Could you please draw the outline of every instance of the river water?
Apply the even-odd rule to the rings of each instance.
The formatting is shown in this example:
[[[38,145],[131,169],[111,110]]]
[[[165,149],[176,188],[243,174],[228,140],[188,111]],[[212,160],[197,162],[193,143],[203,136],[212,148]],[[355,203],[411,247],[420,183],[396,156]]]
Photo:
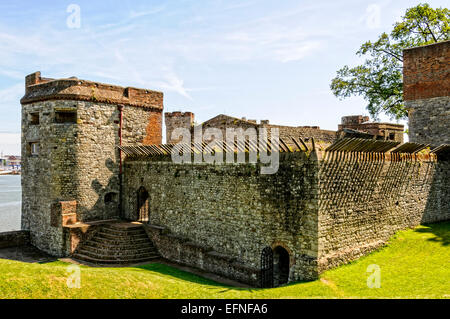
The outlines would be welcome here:
[[[20,230],[21,226],[21,175],[0,175],[0,232],[11,231],[16,230]]]

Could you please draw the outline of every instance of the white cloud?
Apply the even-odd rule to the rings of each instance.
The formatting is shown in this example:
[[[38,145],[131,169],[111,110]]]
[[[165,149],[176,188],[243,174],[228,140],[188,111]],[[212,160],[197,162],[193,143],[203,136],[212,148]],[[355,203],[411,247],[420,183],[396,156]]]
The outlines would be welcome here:
[[[19,155],[21,152],[20,148],[21,140],[21,134],[19,133],[0,133],[0,153],[2,153],[5,155]]]
[[[24,83],[22,82],[9,87],[0,90],[0,107],[3,105],[7,106],[11,106],[10,103],[18,104],[18,103],[20,99],[24,94]]]
[[[160,6],[149,10],[140,11],[136,11],[132,10],[129,15],[130,18],[132,19],[150,15],[153,15],[161,12],[164,11],[165,7],[166,6]]]

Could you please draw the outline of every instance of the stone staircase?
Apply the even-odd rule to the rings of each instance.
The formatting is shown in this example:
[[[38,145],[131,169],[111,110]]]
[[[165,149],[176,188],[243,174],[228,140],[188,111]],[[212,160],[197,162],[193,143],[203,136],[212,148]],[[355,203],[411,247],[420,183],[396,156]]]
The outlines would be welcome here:
[[[118,222],[102,225],[91,238],[81,243],[75,252],[72,256],[75,259],[96,264],[131,264],[149,262],[159,258],[158,252],[149,238],[141,223],[133,223]]]

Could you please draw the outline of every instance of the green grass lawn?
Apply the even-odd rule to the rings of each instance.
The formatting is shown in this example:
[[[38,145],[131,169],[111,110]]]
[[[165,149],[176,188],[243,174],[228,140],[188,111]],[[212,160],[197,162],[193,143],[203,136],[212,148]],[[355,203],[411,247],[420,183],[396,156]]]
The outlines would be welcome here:
[[[249,289],[229,287],[161,264],[150,264],[145,266],[121,268],[94,268],[81,266],[81,289],[67,288],[66,281],[69,274],[67,268],[68,264],[59,261],[42,264],[33,264],[0,259],[0,298],[450,298],[450,222],[422,226],[411,230],[403,231],[394,236],[386,247],[354,262],[326,272],[321,275],[320,279],[312,282],[300,282],[273,289]],[[367,288],[367,279],[370,274],[365,271],[370,264],[377,264],[381,269],[381,288]]]

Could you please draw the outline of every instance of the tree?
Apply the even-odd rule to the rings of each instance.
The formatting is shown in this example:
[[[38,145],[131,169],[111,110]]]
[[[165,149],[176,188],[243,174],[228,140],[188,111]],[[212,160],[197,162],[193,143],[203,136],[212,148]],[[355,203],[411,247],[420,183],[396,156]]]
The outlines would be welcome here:
[[[400,119],[408,117],[404,107],[403,98],[403,81],[402,76],[403,58],[402,49],[444,41],[450,39],[450,11],[446,8],[433,9],[427,4],[420,4],[415,7],[407,9],[401,21],[394,24],[394,28],[390,34],[382,33],[376,42],[369,41],[363,44],[357,52],[357,56],[368,56],[363,64],[352,68],[345,66],[337,71],[337,75],[332,81],[330,86],[333,94],[341,99],[358,95],[363,97],[368,103],[366,107],[373,118],[377,119],[380,113],[384,113],[393,118]]]

